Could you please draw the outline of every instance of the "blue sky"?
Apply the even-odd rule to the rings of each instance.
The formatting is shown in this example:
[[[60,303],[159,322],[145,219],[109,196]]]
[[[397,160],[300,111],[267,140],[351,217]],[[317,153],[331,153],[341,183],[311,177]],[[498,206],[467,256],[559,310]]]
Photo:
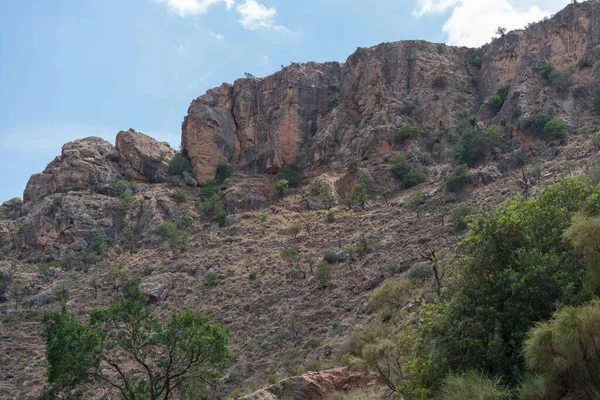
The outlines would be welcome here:
[[[42,171],[68,141],[89,136],[99,136],[113,142],[117,132],[131,127],[178,147],[180,143],[180,126],[191,100],[223,82],[231,82],[248,71],[258,76],[267,75],[292,62],[323,61],[344,61],[356,48],[405,39],[423,39],[435,42],[476,46],[487,42],[498,25],[517,28],[557,11],[567,4],[566,0],[208,0],[0,0],[0,194],[0,201],[21,195],[30,175]]]

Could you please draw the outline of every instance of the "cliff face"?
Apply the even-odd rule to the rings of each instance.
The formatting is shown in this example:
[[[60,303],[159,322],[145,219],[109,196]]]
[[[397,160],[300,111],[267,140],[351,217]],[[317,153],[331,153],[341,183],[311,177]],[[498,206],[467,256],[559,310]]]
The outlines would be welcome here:
[[[343,168],[350,159],[366,159],[401,149],[418,162],[428,163],[430,158],[446,163],[452,155],[448,142],[456,138],[442,134],[455,127],[457,110],[467,109],[485,124],[502,122],[506,138],[519,137],[518,122],[523,115],[551,108],[574,129],[589,115],[592,89],[598,85],[600,52],[600,2],[592,1],[581,4],[572,4],[551,19],[531,26],[526,30],[512,32],[479,49],[460,48],[417,41],[386,43],[370,48],[360,48],[343,64],[294,64],[270,76],[259,79],[239,79],[232,85],[224,84],[193,101],[183,124],[182,143],[190,155],[197,176],[201,182],[212,178],[217,163],[227,162],[251,173],[274,172],[280,167],[293,162],[309,172],[324,164],[334,170]],[[548,62],[558,70],[568,70],[572,78],[571,90],[560,94],[532,69],[533,64]],[[495,116],[485,105],[486,101],[503,83],[512,83],[512,89],[502,110]],[[419,126],[421,133],[419,138],[401,147],[394,145],[394,131],[404,124]],[[519,145],[515,142],[507,148],[514,151]],[[438,80],[442,75],[447,81],[447,86]],[[481,68],[475,60],[480,57]]]

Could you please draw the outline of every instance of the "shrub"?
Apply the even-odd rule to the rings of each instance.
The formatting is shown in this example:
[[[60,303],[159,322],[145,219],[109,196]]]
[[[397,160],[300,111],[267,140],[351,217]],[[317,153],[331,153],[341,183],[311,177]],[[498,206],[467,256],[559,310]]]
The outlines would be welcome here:
[[[417,168],[413,169],[407,173],[404,177],[402,181],[405,187],[408,188],[418,185],[425,182],[428,172],[427,167]]]
[[[488,105],[492,111],[496,114],[500,111],[503,106],[506,99],[507,98],[511,88],[512,87],[510,83],[506,83],[501,86],[493,96],[491,96],[489,102],[488,100]]]
[[[482,59],[480,56],[476,56],[471,59],[471,65],[478,69],[481,69],[482,65]]]
[[[402,142],[404,141],[413,139],[417,137],[419,133],[419,129],[415,126],[409,125],[405,125],[399,128],[398,128],[395,134],[395,137],[398,142]]]
[[[404,156],[400,154],[392,158],[389,162],[391,166],[390,170],[392,174],[398,181],[402,181],[406,175],[410,172],[412,168],[410,164],[409,164]]]
[[[184,172],[193,173],[193,169],[187,152],[184,148],[180,153],[174,156],[169,165],[169,172],[168,170],[170,176],[176,176],[183,175]]]
[[[367,184],[363,182],[359,182],[353,187],[348,195],[349,208],[356,204],[360,205],[362,209],[364,209],[368,198]]]
[[[324,261],[330,264],[334,264],[337,263],[337,256],[335,251],[328,251],[324,253],[323,259]]]
[[[480,211],[476,207],[466,204],[462,204],[455,207],[452,211],[452,218],[453,230],[456,232],[461,232],[467,229],[469,220],[468,217],[476,214]]]
[[[531,134],[542,135],[544,130],[545,125],[552,119],[552,116],[546,113],[538,113],[534,115],[522,118],[520,122],[520,128],[523,133],[527,134]]]
[[[438,43],[436,46],[437,53],[440,54],[440,55],[445,53],[446,49],[446,45],[443,43]]]
[[[216,272],[212,271],[209,271],[205,273],[203,278],[204,282],[207,286],[211,286],[216,284],[218,280],[218,275]]]
[[[600,114],[600,89],[598,89],[595,94],[595,97],[593,107],[596,114]]]
[[[562,139],[568,135],[568,128],[566,122],[559,118],[553,118],[544,126],[543,135],[544,140],[551,140]]]
[[[287,180],[290,187],[297,187],[301,185],[302,179],[302,175],[296,164],[289,164],[279,169],[279,170],[275,177],[275,181],[282,180]]]
[[[356,173],[358,170],[359,160],[354,159],[354,160],[349,161],[347,165],[347,171],[350,173]]]
[[[176,189],[175,194],[175,199],[177,203],[183,203],[187,202],[188,198],[188,197],[185,191],[181,189]]]
[[[222,203],[220,195],[215,194],[210,197],[200,201],[198,206],[200,211],[204,216],[212,219],[212,221],[223,224],[227,215],[227,213]]]
[[[171,248],[173,252],[179,251],[182,252],[187,249],[188,239],[188,234],[185,232],[179,229],[176,223],[172,221],[166,221],[157,227],[157,233],[162,240],[168,243]]]
[[[330,264],[326,262],[322,262],[318,264],[316,271],[316,277],[321,287],[327,287],[331,282],[331,280],[332,268]]]
[[[423,204],[425,204],[425,197],[422,191],[420,190],[419,190],[415,192],[409,197],[408,203],[407,205],[409,210],[414,211],[416,211],[420,209]]]
[[[297,259],[299,254],[299,251],[298,246],[292,245],[294,246],[289,246],[281,248],[280,251],[280,255],[283,260],[289,261],[293,261]]]
[[[335,222],[335,215],[334,211],[330,210],[326,213],[325,220],[325,222],[329,224]]]
[[[600,377],[600,354],[597,349],[600,338],[600,332],[597,327],[600,326],[600,300],[596,299],[582,307],[566,307],[555,313],[550,321],[540,323],[528,332],[524,345],[524,356],[529,369],[539,374],[536,384],[538,390],[550,395],[546,399],[555,400],[565,398],[600,398],[600,387],[597,382]],[[523,398],[534,398],[527,396]]]
[[[289,188],[289,184],[288,180],[284,179],[279,179],[274,182],[274,187],[277,191],[282,198],[286,193],[287,193]]]
[[[402,308],[405,304],[412,285],[409,281],[405,280],[395,281],[396,280],[386,279],[382,285],[373,291],[369,298],[369,306],[373,308],[373,310],[381,312],[388,313],[393,310]]]
[[[320,186],[319,191],[317,198],[322,201],[325,208],[329,209],[334,205],[336,201],[336,197],[334,193],[331,188],[331,186],[327,184],[324,184]]]
[[[90,250],[94,252],[98,255],[101,256],[105,254],[108,247],[108,243],[105,231],[102,229],[98,229],[93,232],[90,243]]]
[[[498,125],[490,125],[485,129],[483,133],[478,133],[475,128],[470,126],[466,127],[462,133],[460,138],[454,148],[454,156],[456,161],[467,165],[473,167],[484,160],[486,152],[489,152],[496,148],[502,148],[504,145],[502,133],[502,128]]]
[[[388,271],[391,275],[397,275],[401,274],[405,272],[410,268],[408,264],[404,263],[401,262],[395,259],[388,259],[384,264],[384,269]]]
[[[559,92],[563,92],[567,91],[572,84],[572,80],[570,72],[566,70],[556,70],[551,63],[546,63],[542,64],[535,64],[533,67],[546,81],[549,84]]]
[[[455,168],[453,172],[446,177],[446,185],[448,190],[452,192],[457,192],[461,190],[468,184],[472,181],[468,173],[468,169],[467,165],[463,164]]]
[[[399,111],[400,115],[410,116],[413,112],[416,107],[416,105],[412,103],[409,103],[402,106]]]
[[[444,380],[440,392],[439,400],[462,400],[466,399],[489,400],[512,400],[512,392],[502,384],[500,378],[491,378],[479,372],[471,370],[460,374],[450,373]]]
[[[443,75],[439,75],[434,79],[433,83],[433,87],[436,88],[443,89],[447,88],[447,87],[449,83],[448,79],[445,75],[441,74]]]
[[[338,94],[331,99],[329,103],[330,109],[337,107],[340,101],[340,95]]]
[[[233,172],[233,170],[231,166],[225,163],[221,163],[217,165],[215,173],[215,181],[219,183],[223,183],[226,179],[230,178]]]
[[[424,265],[419,265],[412,268],[405,273],[406,278],[413,280],[423,280],[428,279],[434,275],[433,266],[430,264],[422,264]]]
[[[207,181],[204,185],[200,190],[199,193],[201,200],[204,200],[212,197],[216,195],[220,197],[221,190],[219,186],[216,182],[212,181]]]

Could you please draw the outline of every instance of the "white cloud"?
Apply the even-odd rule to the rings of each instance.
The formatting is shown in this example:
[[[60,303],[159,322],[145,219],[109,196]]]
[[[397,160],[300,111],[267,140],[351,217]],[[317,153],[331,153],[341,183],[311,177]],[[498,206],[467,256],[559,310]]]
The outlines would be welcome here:
[[[156,0],[157,2],[166,4],[172,12],[182,17],[193,15],[205,14],[213,6],[221,3],[225,4],[228,11],[234,7],[239,15],[239,22],[245,29],[252,30],[256,30],[261,28],[270,29],[292,33],[285,26],[275,24],[275,19],[277,12],[274,7],[268,7],[255,0],[245,0],[244,3],[238,3],[234,0]]]
[[[215,39],[220,41],[224,40],[224,36],[223,34],[212,32],[214,31],[209,30],[209,33],[211,37],[215,38]]]
[[[448,44],[468,46],[479,46],[489,41],[494,34],[498,26],[505,27],[509,30],[524,28],[528,23],[538,21],[558,10],[568,4],[569,0],[528,1],[512,0],[417,0],[417,6],[413,12],[413,16],[420,17],[429,14],[440,14],[451,12],[450,16],[441,29],[448,35]]]

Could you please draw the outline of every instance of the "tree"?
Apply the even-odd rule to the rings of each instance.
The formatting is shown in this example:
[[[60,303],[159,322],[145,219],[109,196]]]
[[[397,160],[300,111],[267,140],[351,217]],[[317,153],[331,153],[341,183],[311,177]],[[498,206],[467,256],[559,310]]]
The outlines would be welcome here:
[[[513,397],[511,391],[506,387],[502,385],[500,378],[491,378],[479,372],[471,370],[460,374],[450,374],[444,379],[441,390],[440,400],[462,400],[466,399],[489,400],[511,400]]]
[[[248,72],[244,72],[244,75],[246,79],[248,79],[252,80],[256,78],[255,75],[252,74]]]
[[[539,374],[524,392],[524,398],[539,398],[534,396],[526,397],[534,391],[546,393],[545,399],[549,400],[570,399],[595,399],[600,398],[600,350],[598,345],[600,341],[600,300],[596,299],[587,304],[579,307],[566,307],[555,313],[551,320],[537,325],[528,332],[524,347],[524,354],[527,365],[531,370]]]
[[[279,193],[280,197],[283,197],[287,192],[289,187],[289,183],[288,180],[284,179],[279,179],[274,182],[274,187],[277,191]]]
[[[351,209],[353,204],[359,204],[364,211],[366,203],[368,196],[367,189],[367,185],[363,182],[359,182],[352,188],[348,196],[348,205]]]
[[[446,185],[448,190],[452,192],[458,192],[471,182],[471,179],[468,174],[468,169],[467,165],[463,164],[456,167],[455,170],[446,177]]]
[[[588,217],[583,214],[578,214],[573,220],[572,224],[564,231],[564,238],[580,253],[584,255],[589,272],[593,283],[596,287],[600,287],[600,249],[597,244],[600,243],[600,218],[594,217]]]
[[[198,380],[204,382],[206,386],[213,386],[228,364],[230,357],[228,349],[229,328],[223,324],[212,324],[208,318],[189,310],[172,313],[168,321],[164,324],[152,315],[142,298],[134,299],[124,299],[120,303],[92,311],[88,324],[80,323],[64,304],[60,313],[47,313],[44,317],[49,390],[52,395],[64,394],[68,397],[83,385],[94,380],[104,383],[119,394],[123,399],[136,400],[140,399],[167,400],[185,392],[191,381]]]
[[[506,34],[507,30],[505,27],[498,27],[496,31],[496,34],[502,36],[504,36]]]
[[[328,184],[324,184],[320,186],[318,195],[318,199],[322,201],[325,208],[329,210],[334,205],[336,201],[336,197],[332,190],[330,185]]]
[[[282,180],[287,180],[290,187],[297,187],[301,185],[302,181],[302,173],[295,164],[289,164],[279,169],[279,170],[275,177],[275,181]]]
[[[402,181],[407,174],[412,170],[412,166],[408,162],[404,156],[401,154],[390,159],[389,163],[391,167],[390,171],[395,178],[399,181]]]

